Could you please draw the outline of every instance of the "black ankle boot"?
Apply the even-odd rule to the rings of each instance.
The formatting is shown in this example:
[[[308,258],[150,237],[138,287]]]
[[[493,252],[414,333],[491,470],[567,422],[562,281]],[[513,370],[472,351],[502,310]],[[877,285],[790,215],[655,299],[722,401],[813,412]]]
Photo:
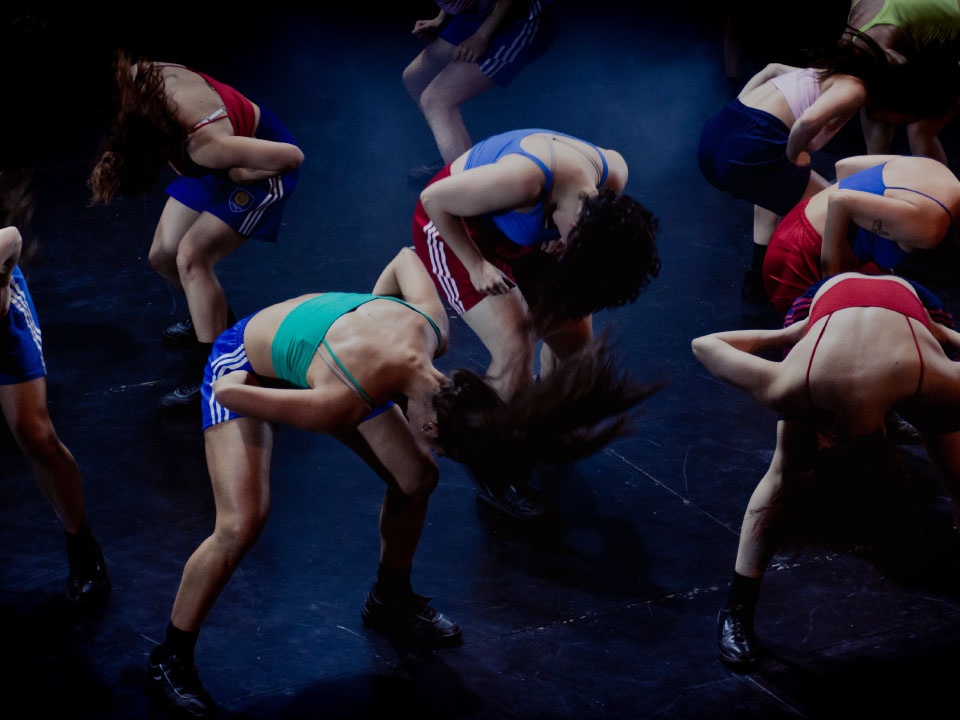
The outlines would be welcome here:
[[[157,646],[151,651],[148,662],[148,688],[155,702],[166,711],[174,714],[178,717],[201,718],[213,718],[217,716],[217,707],[212,698],[202,685],[196,666],[192,660],[188,661],[170,653],[163,644]]]
[[[460,626],[429,605],[429,598],[418,595],[409,590],[399,593],[387,594],[375,584],[370,590],[361,611],[363,625],[384,635],[398,637],[415,645],[432,648],[449,648],[459,646],[462,641],[462,632]]]
[[[70,569],[65,592],[66,599],[73,604],[91,604],[102,600],[109,594],[111,586],[101,548],[88,531],[83,531],[77,535],[66,534],[68,560]]]
[[[755,664],[759,659],[760,655],[754,632],[754,610],[743,605],[733,605],[720,610],[718,615],[717,628],[717,641],[719,658],[726,664],[738,668],[746,668]]]
[[[177,387],[169,392],[160,399],[160,410],[169,413],[184,411],[190,412],[200,409],[201,387],[205,369],[213,344],[194,342],[187,364],[180,376]]]
[[[165,328],[162,334],[163,343],[168,347],[175,348],[187,348],[197,341],[195,330],[191,319],[189,317],[184,320],[179,321]]]

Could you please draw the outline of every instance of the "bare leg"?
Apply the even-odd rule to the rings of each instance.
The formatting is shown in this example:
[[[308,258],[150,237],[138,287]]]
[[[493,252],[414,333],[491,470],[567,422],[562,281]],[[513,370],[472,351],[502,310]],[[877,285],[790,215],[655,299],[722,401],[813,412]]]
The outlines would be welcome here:
[[[592,317],[587,317],[570,321],[552,331],[544,339],[540,355],[540,375],[544,377],[555,370],[558,364],[565,358],[581,349],[589,343],[593,336]]]
[[[472,142],[462,117],[460,107],[464,102],[493,88],[496,84],[483,74],[476,63],[451,62],[433,79],[420,96],[419,105],[433,134],[444,163],[449,163],[471,148]]]
[[[200,215],[173,198],[168,198],[156,227],[154,237],[149,251],[148,260],[153,270],[165,280],[176,290],[182,294],[183,290],[176,264],[176,259],[180,243],[187,231]]]
[[[814,454],[818,449],[817,433],[802,423],[780,420],[777,427],[777,445],[770,466],[752,494],[743,519],[735,567],[736,573],[751,578],[760,578],[783,541],[776,525],[775,500],[788,480],[810,470]]]
[[[243,557],[256,542],[267,520],[270,505],[269,470],[274,434],[269,424],[252,418],[241,418],[207,428],[204,433],[206,455],[216,508],[216,519],[213,533],[203,541],[186,562],[171,614],[171,623],[184,632],[197,632]]]
[[[183,238],[178,247],[176,262],[181,284],[184,290],[199,343],[212,343],[228,326],[228,307],[225,292],[216,274],[217,264],[244,244],[245,239],[216,217],[203,212]]]
[[[455,46],[442,39],[438,38],[429,43],[423,50],[403,71],[402,80],[405,88],[418,107],[420,107],[420,99],[423,92],[430,83],[448,64],[452,62]]]
[[[228,312],[225,292],[216,275],[216,266],[221,260],[244,244],[245,239],[216,217],[206,213],[197,213],[170,197],[165,207],[157,227],[149,256],[151,267],[176,289],[185,294],[198,341],[211,344],[228,325]]]
[[[438,482],[438,470],[427,447],[415,441],[410,427],[399,408],[394,407],[359,426],[356,439],[344,441],[367,462],[387,483],[379,520],[381,547],[379,562],[381,566],[397,569],[411,568],[425,521],[429,497]]]
[[[939,138],[939,133],[960,115],[960,100],[957,101],[949,111],[940,117],[924,119],[907,125],[907,134],[911,155],[929,157],[935,159],[946,165],[949,163],[946,151]]]
[[[343,440],[369,464],[387,484],[379,521],[381,546],[377,580],[368,594],[361,612],[364,625],[387,635],[403,635],[409,640],[428,646],[451,647],[461,643],[461,628],[430,606],[427,599],[413,593],[410,581],[412,566],[424,524],[428,500],[438,481],[438,469],[427,446],[414,437],[414,432],[397,406],[365,422]]]
[[[68,533],[77,533],[85,523],[85,512],[81,473],[74,457],[59,438],[53,425],[48,411],[45,378],[38,378],[24,383],[0,386],[0,407],[18,445],[32,464],[35,478],[40,489],[48,500]]]
[[[888,154],[892,146],[895,132],[895,126],[884,122],[873,120],[867,117],[866,112],[861,109],[861,123],[863,131],[866,148],[866,154]]]
[[[519,389],[533,380],[534,338],[526,326],[528,309],[518,289],[514,288],[507,294],[489,296],[461,316],[473,330],[490,353],[491,359],[487,372],[489,381],[504,399],[511,396]]]

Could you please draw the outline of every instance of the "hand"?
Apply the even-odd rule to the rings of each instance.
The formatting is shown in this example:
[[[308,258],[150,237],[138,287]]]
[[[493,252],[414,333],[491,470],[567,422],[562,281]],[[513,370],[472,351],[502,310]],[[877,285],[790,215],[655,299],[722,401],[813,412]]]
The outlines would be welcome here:
[[[438,17],[430,20],[420,20],[416,21],[412,33],[417,39],[424,40],[432,40],[437,36],[441,23]]]
[[[484,259],[477,270],[470,273],[471,281],[475,288],[480,292],[489,295],[498,295],[507,293],[516,285],[504,276],[502,272],[489,262]]]
[[[558,257],[562,255],[566,249],[566,241],[561,238],[548,241],[540,244],[540,248],[542,252],[553,257]]]
[[[811,163],[811,154],[807,151],[801,151],[797,156],[795,163],[798,167],[810,167]]]
[[[483,56],[487,49],[489,43],[486,38],[479,37],[475,34],[459,44],[455,50],[453,59],[456,61],[467,62],[476,62]]]

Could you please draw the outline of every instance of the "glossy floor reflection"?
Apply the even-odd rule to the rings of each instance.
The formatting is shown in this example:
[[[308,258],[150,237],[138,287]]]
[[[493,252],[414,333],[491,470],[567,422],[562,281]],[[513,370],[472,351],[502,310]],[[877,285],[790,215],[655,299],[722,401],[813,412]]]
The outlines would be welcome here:
[[[756,673],[736,675],[715,660],[715,620],[730,579],[743,508],[773,454],[775,417],[708,376],[689,353],[690,338],[709,331],[777,322],[772,310],[742,301],[738,287],[750,253],[751,209],[713,190],[700,175],[694,151],[702,124],[737,88],[723,69],[723,16],[707,2],[679,12],[663,2],[561,2],[565,12],[559,42],[507,90],[495,90],[464,107],[474,137],[526,126],[550,126],[621,150],[630,164],[629,192],[654,210],[661,222],[662,274],[633,305],[597,316],[597,324],[613,330],[638,376],[667,376],[670,384],[646,406],[638,432],[573,468],[539,474],[550,516],[535,528],[507,521],[476,501],[474,485],[461,467],[444,460],[414,573],[414,586],[464,627],[464,647],[436,653],[415,653],[362,629],[359,609],[376,572],[380,480],[335,441],[284,428],[278,437],[273,466],[272,515],[262,538],[237,571],[204,627],[196,653],[203,681],[228,719],[385,718],[584,719],[934,717],[950,706],[960,631],[960,537],[951,528],[949,508],[919,447],[903,447],[911,485],[883,507],[854,507],[846,544],[816,544],[779,555],[764,584],[756,627],[768,654]],[[147,654],[162,636],[185,559],[212,527],[213,508],[198,422],[158,416],[157,399],[175,382],[181,358],[160,343],[160,331],[186,310],[147,265],[146,252],[165,196],[89,208],[85,178],[95,153],[111,46],[120,42],[160,59],[192,63],[262,99],[289,127],[308,155],[277,246],[249,244],[222,263],[222,280],[240,317],[280,298],[314,290],[367,290],[398,247],[408,243],[417,190],[406,173],[437,155],[431,136],[400,81],[401,70],[420,48],[409,29],[434,6],[423,1],[372,20],[346,11],[282,9],[222,18],[211,9],[148,20],[62,11],[50,16],[27,57],[55,59],[62,91],[29,98],[37,172],[39,250],[28,276],[43,327],[51,416],[85,473],[88,507],[111,572],[114,593],[101,611],[75,612],[61,598],[66,566],[61,529],[6,429],[0,429],[0,624],[5,641],[2,689],[36,715],[107,720],[152,717],[143,684]],[[444,368],[484,369],[487,356],[465,325],[455,320]],[[915,268],[958,311],[955,263],[947,253]],[[850,128],[819,159],[860,152],[858,128]],[[844,17],[816,2],[823,28],[842,27]],[[747,43],[743,63],[760,62],[769,45]],[[785,55],[807,43],[800,34],[784,38]],[[951,128],[944,137],[959,164],[960,144]]]

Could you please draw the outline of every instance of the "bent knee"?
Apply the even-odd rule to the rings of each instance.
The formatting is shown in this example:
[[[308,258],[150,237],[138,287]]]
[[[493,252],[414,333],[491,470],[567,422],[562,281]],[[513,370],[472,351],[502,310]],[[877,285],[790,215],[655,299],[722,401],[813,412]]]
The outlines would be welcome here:
[[[433,493],[439,482],[439,469],[431,457],[424,457],[415,470],[403,478],[398,478],[397,487],[405,497],[416,498],[426,497]]]
[[[32,461],[36,462],[52,456],[61,450],[61,443],[52,423],[42,418],[32,418],[19,420],[15,426],[11,427],[11,431],[25,455]]]
[[[267,510],[254,513],[235,514],[228,518],[217,518],[214,535],[230,556],[241,557],[255,545],[259,538],[265,525],[267,517]]]

